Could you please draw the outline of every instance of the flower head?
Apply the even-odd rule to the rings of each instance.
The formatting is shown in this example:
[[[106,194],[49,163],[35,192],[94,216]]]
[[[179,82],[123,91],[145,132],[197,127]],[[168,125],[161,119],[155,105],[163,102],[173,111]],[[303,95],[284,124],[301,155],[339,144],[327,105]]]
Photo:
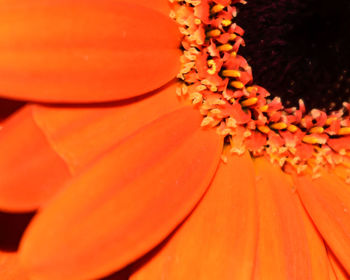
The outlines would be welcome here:
[[[350,195],[346,181],[349,175],[348,130],[350,126],[346,103],[342,110],[328,114],[318,109],[307,112],[301,100],[298,108],[285,108],[279,98],[270,99],[268,90],[254,83],[252,68],[239,51],[244,44],[244,30],[234,21],[239,14],[237,7],[246,1],[212,0],[171,1],[171,11],[165,1],[123,0],[83,1],[31,1],[11,0],[0,9],[0,14],[7,25],[0,30],[0,57],[0,88],[3,96],[31,101],[5,121],[0,136],[0,167],[4,174],[0,179],[0,210],[11,212],[37,211],[21,239],[18,252],[11,254],[0,253],[0,264],[17,274],[4,274],[4,279],[18,275],[32,279],[97,279],[122,270],[132,279],[324,279],[344,276],[350,272]]]

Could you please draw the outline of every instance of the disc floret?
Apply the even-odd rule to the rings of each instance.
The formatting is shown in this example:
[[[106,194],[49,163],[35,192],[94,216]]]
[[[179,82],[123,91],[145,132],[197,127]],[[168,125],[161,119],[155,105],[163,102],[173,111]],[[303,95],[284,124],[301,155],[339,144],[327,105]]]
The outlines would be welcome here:
[[[244,30],[234,22],[238,12],[237,6],[246,4],[245,0],[171,0],[173,7],[171,16],[179,25],[179,29],[183,36],[182,44],[183,54],[181,58],[182,68],[178,76],[183,82],[177,94],[187,96],[196,105],[203,116],[202,127],[214,127],[219,134],[225,137],[232,153],[242,154],[247,150],[254,156],[267,156],[271,162],[276,163],[287,172],[311,172],[314,176],[318,176],[321,167],[332,168],[336,166],[344,167],[346,171],[341,173],[344,179],[350,182],[350,175],[349,171],[350,163],[350,104],[345,102],[342,109],[328,114],[320,109],[314,109],[307,113],[304,103],[301,99],[298,107],[286,108],[278,97],[271,98],[269,92],[261,86],[254,84],[252,69],[245,58],[239,54],[240,47],[245,47]]]

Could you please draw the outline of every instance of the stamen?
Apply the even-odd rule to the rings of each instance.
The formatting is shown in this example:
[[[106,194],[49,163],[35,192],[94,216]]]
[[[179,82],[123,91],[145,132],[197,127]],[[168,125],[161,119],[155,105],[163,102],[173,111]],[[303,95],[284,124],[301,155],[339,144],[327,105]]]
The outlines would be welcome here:
[[[237,35],[233,33],[234,34],[230,34],[229,40],[232,41],[234,41],[237,37]]]
[[[259,131],[261,131],[263,133],[267,134],[271,131],[269,127],[264,125],[265,126],[259,126],[257,127]]]
[[[222,73],[223,76],[226,77],[239,78],[241,75],[240,71],[236,70],[223,70]]]
[[[211,75],[215,74],[216,72],[216,68],[217,70],[216,64],[214,60],[208,60],[208,62],[207,63],[210,68],[210,69],[206,71]]]
[[[254,97],[250,98],[241,102],[241,104],[243,107],[247,107],[255,105],[258,101],[258,98]],[[242,87],[243,89],[244,84]]]
[[[325,144],[326,142],[326,140],[325,139],[321,137],[317,137],[312,135],[307,135],[303,137],[302,141],[309,144]]]
[[[232,23],[232,21],[230,20],[222,20],[221,23],[224,27],[227,27],[231,25]]]
[[[217,37],[221,35],[221,31],[218,29],[214,29],[209,31],[206,33],[206,36],[210,38],[213,37]]]
[[[289,129],[287,130],[293,133],[295,133],[298,129],[298,127],[294,125],[289,125],[287,129]]]
[[[321,166],[331,168],[338,166],[342,166],[344,162],[350,163],[350,103],[344,103],[344,108],[328,115],[323,110],[312,110],[307,113],[303,100],[299,100],[299,107],[285,108],[280,98],[270,98],[270,93],[261,86],[254,84],[252,70],[246,59],[240,55],[240,47],[245,45],[243,38],[244,30],[234,22],[238,3],[245,4],[245,0],[237,1],[226,1],[228,4],[218,4],[213,0],[205,0],[208,5],[201,5],[201,0],[170,0],[175,3],[173,13],[175,20],[179,23],[183,38],[184,53],[181,58],[182,68],[178,77],[184,81],[184,87],[178,91],[180,96],[188,96],[192,103],[196,105],[203,116],[201,127],[214,127],[220,135],[224,135],[232,153],[242,154],[246,149],[255,157],[265,155],[286,171],[300,173],[309,172],[317,177]],[[345,179],[350,182],[350,177]]]
[[[267,106],[269,105],[266,105],[262,106],[259,108],[262,113],[267,112],[269,107]]]
[[[350,127],[343,127],[339,129],[338,134],[339,135],[349,135],[350,133]]]
[[[213,6],[210,11],[212,13],[210,14],[215,14],[220,12],[226,7],[220,4],[216,4],[218,5]]]
[[[217,48],[218,51],[227,52],[232,50],[233,48],[233,46],[229,44],[226,44],[222,45],[218,47]]]
[[[282,130],[287,128],[288,126],[287,124],[282,122],[277,122],[279,123],[275,123],[271,125],[270,126],[270,127],[276,130]]]
[[[319,133],[320,134],[324,132],[324,128],[322,127],[314,127],[310,129],[309,132],[312,133]]]

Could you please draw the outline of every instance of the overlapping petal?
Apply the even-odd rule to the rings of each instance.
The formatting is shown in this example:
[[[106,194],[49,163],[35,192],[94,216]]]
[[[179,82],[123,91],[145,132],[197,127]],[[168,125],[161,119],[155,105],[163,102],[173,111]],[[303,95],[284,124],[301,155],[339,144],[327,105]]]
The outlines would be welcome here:
[[[120,102],[115,104],[93,107],[72,107],[29,105],[4,124],[4,128],[0,136],[0,168],[3,174],[0,179],[0,209],[15,211],[30,211],[42,206],[61,188],[67,179],[83,170],[85,167],[132,133],[163,115],[184,106],[177,99],[175,92],[177,84],[173,83],[167,86],[145,99],[135,100],[131,102]]]
[[[38,215],[30,226],[22,242],[20,251],[22,263],[36,279],[85,279],[99,276],[120,268],[145,253],[169,234],[193,208],[207,188],[217,167],[222,147],[222,139],[212,130],[206,131],[199,128],[201,119],[196,110],[186,107],[163,117],[137,132],[108,152],[102,159],[71,181],[67,187]]]
[[[164,87],[154,94],[145,98],[140,99],[129,102],[121,102],[104,106],[84,107],[73,108],[65,107],[34,106],[34,118],[36,123],[40,127],[55,151],[63,158],[75,175],[87,166],[88,164],[132,133],[165,114],[169,113],[183,106],[184,102],[180,102],[175,93],[176,91],[177,83],[173,83]]]
[[[179,36],[176,24],[167,16],[151,8],[142,1],[143,5],[136,4],[139,1],[105,0],[98,1],[88,0],[80,2],[67,0],[5,0],[0,7],[1,26],[0,31],[0,94],[5,97],[28,100],[55,102],[91,102],[115,100],[135,96],[156,89],[175,77],[179,69]],[[164,10],[162,5],[159,9]]]
[[[258,211],[260,216],[257,258],[255,275],[255,279],[328,279],[328,265],[326,252],[323,244],[310,223],[306,218],[304,211],[293,188],[293,184],[291,178],[278,168],[273,166],[265,159],[258,159],[255,161],[257,172],[257,192],[259,209]]]
[[[198,112],[178,102],[174,83],[163,86],[178,73],[179,51],[179,36],[176,26],[167,16],[169,8],[166,0],[89,0],[77,2],[69,0],[5,0],[0,7],[0,17],[3,23],[0,27],[0,95],[8,98],[61,103],[95,103],[88,105],[28,105],[6,122],[0,136],[0,209],[8,211],[27,211],[42,207],[28,228],[20,247],[20,262],[33,279],[95,279],[122,268],[147,253],[173,232],[173,236],[150,261],[131,277],[136,280],[149,279],[308,279],[347,279],[350,268],[350,195],[347,185],[331,174],[324,174],[323,178],[313,182],[309,177],[296,178],[297,193],[290,177],[261,158],[255,161],[256,173],[249,155],[230,157],[226,164],[221,163],[215,176],[224,140],[213,130],[200,129],[201,118]],[[14,253],[0,253],[0,279],[27,279],[18,265],[18,255]],[[101,104],[95,102],[126,100]],[[328,256],[322,236],[329,247]],[[181,227],[177,227],[194,210]],[[215,1],[219,4],[229,1]]]
[[[61,187],[62,183],[70,177],[70,173],[67,165],[59,155],[53,151],[45,136],[33,120],[32,111],[32,107],[27,107],[3,124],[3,128],[0,135],[0,168],[1,172],[0,181],[0,210],[9,210],[24,211],[32,210],[45,202]]]
[[[339,280],[348,280],[350,277],[339,262],[334,256],[332,252],[329,252],[328,254],[329,260],[333,275],[334,279]],[[329,279],[333,280],[332,278]]]
[[[166,278],[170,280],[191,279],[251,279],[254,267],[258,228],[255,185],[254,168],[250,156],[246,154],[241,157],[229,157],[227,164],[221,163],[213,181],[207,193],[194,212],[182,226],[177,230],[175,234],[160,252],[144,266],[139,269],[131,279],[138,280],[150,279],[154,280]]]
[[[347,272],[350,273],[350,196],[349,185],[340,179],[335,175],[324,171],[322,177],[314,180],[307,176],[301,177],[295,177],[298,192],[305,207],[325,241]]]

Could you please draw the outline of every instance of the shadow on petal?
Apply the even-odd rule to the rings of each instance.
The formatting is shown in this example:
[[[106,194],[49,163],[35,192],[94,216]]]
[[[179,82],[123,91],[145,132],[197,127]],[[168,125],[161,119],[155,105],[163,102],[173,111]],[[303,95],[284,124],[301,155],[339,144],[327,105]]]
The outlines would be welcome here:
[[[27,226],[35,214],[36,213],[28,213],[16,214],[10,213],[0,212],[0,251],[16,251],[18,247],[21,238]]]

